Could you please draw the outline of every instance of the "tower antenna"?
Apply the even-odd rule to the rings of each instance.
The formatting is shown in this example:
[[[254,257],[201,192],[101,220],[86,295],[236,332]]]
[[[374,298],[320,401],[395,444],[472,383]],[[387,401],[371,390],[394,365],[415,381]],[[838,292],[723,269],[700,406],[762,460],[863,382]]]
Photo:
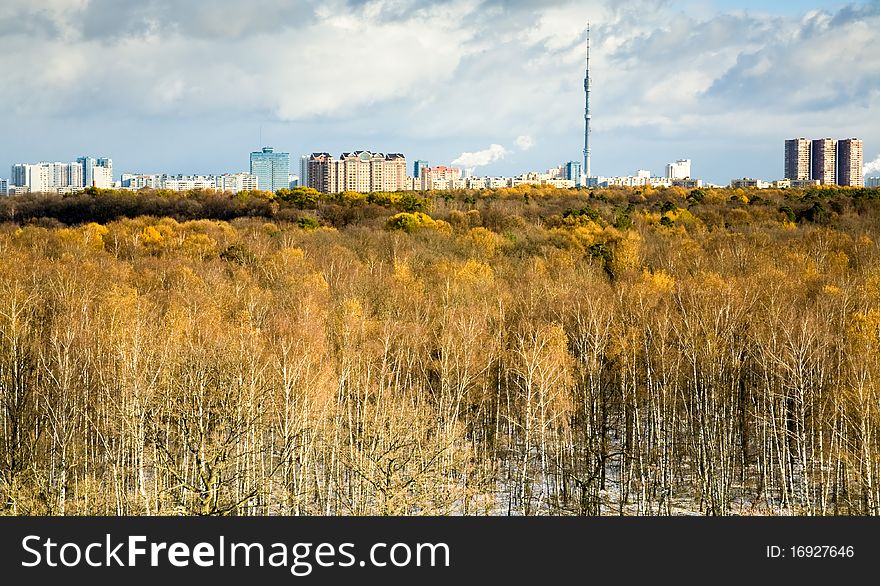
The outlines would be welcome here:
[[[584,82],[585,98],[585,122],[584,145],[584,168],[583,170],[587,183],[592,175],[591,169],[590,128],[591,121],[590,106],[591,79],[590,76],[590,24],[588,21],[586,32],[586,66]]]

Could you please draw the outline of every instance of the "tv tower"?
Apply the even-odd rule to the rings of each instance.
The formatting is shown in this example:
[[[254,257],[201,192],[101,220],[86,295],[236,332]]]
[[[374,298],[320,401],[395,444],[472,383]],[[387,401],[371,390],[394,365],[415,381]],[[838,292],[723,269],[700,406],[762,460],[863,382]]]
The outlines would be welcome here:
[[[592,177],[591,168],[591,152],[589,140],[590,138],[590,124],[591,120],[590,107],[590,93],[591,89],[590,68],[590,22],[587,23],[586,47],[586,68],[584,81],[585,99],[585,123],[584,146],[583,154],[584,156],[584,164],[583,173],[587,181]]]

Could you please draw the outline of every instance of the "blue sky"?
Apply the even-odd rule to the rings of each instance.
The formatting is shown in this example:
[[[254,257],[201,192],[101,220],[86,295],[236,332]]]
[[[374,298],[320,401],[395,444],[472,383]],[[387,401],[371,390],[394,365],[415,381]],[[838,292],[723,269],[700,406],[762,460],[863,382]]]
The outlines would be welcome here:
[[[546,169],[581,156],[583,128],[583,27],[593,21],[593,167],[601,175],[629,174],[644,168],[661,175],[666,161],[690,157],[695,175],[719,184],[744,175],[772,179],[782,174],[782,141],[789,137],[862,137],[868,161],[880,157],[880,0],[857,2],[761,2],[754,0],[443,0],[328,0],[318,3],[295,0],[147,0],[5,0],[0,7],[0,68],[5,74],[0,100],[0,177],[7,177],[12,162],[71,159],[84,154],[113,157],[115,172],[217,173],[246,170],[249,152],[265,144],[299,155],[314,151],[374,150],[405,153],[408,159],[471,166],[482,176]]]

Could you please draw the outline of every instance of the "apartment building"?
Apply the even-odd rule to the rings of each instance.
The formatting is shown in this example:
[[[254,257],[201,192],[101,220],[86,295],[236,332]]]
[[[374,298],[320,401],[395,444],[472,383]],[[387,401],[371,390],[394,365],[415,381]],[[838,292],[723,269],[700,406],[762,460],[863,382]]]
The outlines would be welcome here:
[[[379,191],[395,191],[407,189],[406,160],[405,155],[398,153],[385,154],[362,150],[343,153],[338,159],[325,152],[312,154],[309,158],[307,170],[307,186],[325,193],[336,193],[346,191],[352,191],[365,193]]]

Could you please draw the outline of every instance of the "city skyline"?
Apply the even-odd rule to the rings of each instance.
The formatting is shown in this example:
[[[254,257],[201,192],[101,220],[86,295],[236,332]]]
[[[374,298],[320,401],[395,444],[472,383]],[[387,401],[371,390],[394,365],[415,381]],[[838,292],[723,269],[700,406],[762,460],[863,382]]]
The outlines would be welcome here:
[[[209,7],[158,2],[136,9],[134,3],[111,6],[96,0],[66,7],[47,2],[8,1],[0,11],[0,37],[7,88],[0,100],[5,141],[0,146],[0,170],[22,161],[72,160],[82,152],[110,153],[118,171],[216,174],[247,169],[247,153],[269,144],[296,157],[313,152],[342,152],[356,148],[406,153],[408,159],[475,168],[478,175],[514,175],[578,160],[583,149],[583,60],[586,22],[592,25],[592,174],[618,177],[645,168],[660,176],[669,160],[692,159],[694,175],[719,184],[741,176],[779,178],[778,141],[791,135],[863,137],[865,164],[880,156],[880,124],[871,113],[880,101],[880,2],[781,3],[769,9],[748,1],[586,2],[576,6],[565,3],[473,2],[331,2],[319,10],[305,3],[281,1],[260,4],[264,17],[219,1]],[[279,43],[268,62],[291,69],[273,76],[247,57],[264,50],[267,39]],[[371,67],[350,68],[344,54],[386,51]],[[295,51],[281,42],[291,30],[303,33]],[[98,72],[91,65],[111,50],[115,58]],[[124,73],[136,62],[143,70],[135,80]],[[333,70],[323,72],[314,67],[317,59]],[[25,35],[36,44],[21,44]]]

